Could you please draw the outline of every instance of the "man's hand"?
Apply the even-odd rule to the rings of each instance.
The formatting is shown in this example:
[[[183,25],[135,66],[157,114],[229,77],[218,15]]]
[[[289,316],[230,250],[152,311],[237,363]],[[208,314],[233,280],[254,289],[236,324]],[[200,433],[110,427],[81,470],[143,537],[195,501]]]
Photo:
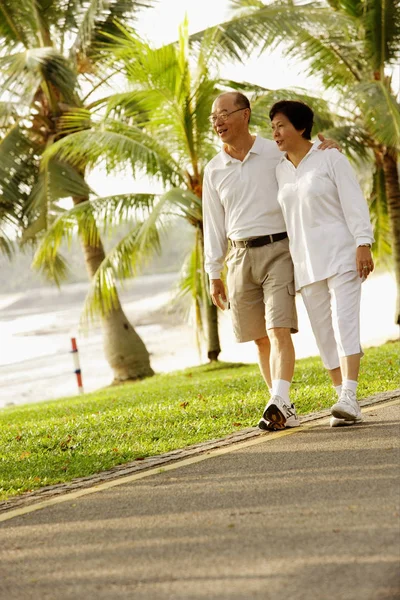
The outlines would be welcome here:
[[[226,304],[223,303],[227,303],[227,299],[224,285],[221,279],[214,279],[210,281],[210,293],[213,304],[224,310],[226,309]]]
[[[370,248],[366,246],[358,246],[356,252],[356,267],[359,274],[360,278],[367,278],[370,273],[374,270],[374,263],[372,257]]]
[[[323,135],[319,133],[318,136],[319,140],[322,142],[318,148],[320,150],[332,149],[336,149],[342,152],[342,150],[338,143],[334,140],[330,139],[326,139]]]

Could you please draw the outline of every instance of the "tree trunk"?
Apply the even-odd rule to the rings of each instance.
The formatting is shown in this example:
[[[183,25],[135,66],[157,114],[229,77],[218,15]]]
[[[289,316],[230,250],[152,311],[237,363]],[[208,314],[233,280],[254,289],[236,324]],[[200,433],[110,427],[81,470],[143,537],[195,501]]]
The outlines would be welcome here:
[[[198,229],[201,257],[201,267],[202,271],[201,275],[202,279],[202,288],[203,302],[206,308],[206,320],[207,342],[207,356],[210,361],[218,361],[218,357],[221,351],[219,335],[218,312],[218,308],[212,303],[209,291],[210,287],[208,275],[204,272],[204,241],[202,227],[199,227]]]
[[[220,345],[218,325],[218,308],[212,303],[208,297],[206,317],[207,317],[207,356],[210,361],[217,361],[219,355],[221,351]]]
[[[101,317],[103,333],[103,345],[106,358],[114,374],[114,383],[118,383],[123,381],[140,379],[154,375],[150,362],[149,354],[142,340],[127,319],[117,298],[116,306],[106,315]],[[91,245],[82,240],[82,246],[84,252],[86,267],[91,280],[105,256],[104,249],[99,236],[96,245]],[[87,198],[73,198],[75,205],[87,200]]]
[[[395,323],[400,325],[400,189],[397,165],[397,152],[393,149],[387,149],[383,158],[383,166],[385,177],[385,186],[387,198],[388,211],[390,220],[392,235],[392,248],[397,289],[397,294],[395,318]]]

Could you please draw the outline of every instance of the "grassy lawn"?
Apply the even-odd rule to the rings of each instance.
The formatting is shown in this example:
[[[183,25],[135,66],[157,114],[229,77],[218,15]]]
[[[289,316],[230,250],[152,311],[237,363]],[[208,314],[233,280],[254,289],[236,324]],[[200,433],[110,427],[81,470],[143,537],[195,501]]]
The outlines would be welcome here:
[[[48,485],[71,480],[76,477],[85,476],[108,469],[116,465],[177,449],[196,443],[220,437],[256,424],[266,401],[265,387],[256,365],[220,363],[157,376],[141,382],[106,389],[82,396],[0,410],[0,500]],[[396,342],[368,349],[362,363],[362,373],[359,388],[359,398],[400,387],[400,343]],[[299,414],[303,414],[328,407],[334,402],[334,393],[319,358],[298,360],[292,390],[292,398]]]

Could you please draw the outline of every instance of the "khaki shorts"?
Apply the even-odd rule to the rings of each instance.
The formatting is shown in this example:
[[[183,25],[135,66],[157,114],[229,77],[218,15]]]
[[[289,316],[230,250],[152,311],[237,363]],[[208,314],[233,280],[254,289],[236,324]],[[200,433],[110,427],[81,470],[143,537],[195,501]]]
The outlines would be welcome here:
[[[245,342],[258,339],[267,335],[267,330],[271,328],[290,328],[292,333],[298,332],[297,315],[295,301],[295,294],[293,265],[289,251],[289,242],[287,238],[261,247],[239,248],[231,247],[226,260],[228,268],[227,283],[234,333],[237,342]]]

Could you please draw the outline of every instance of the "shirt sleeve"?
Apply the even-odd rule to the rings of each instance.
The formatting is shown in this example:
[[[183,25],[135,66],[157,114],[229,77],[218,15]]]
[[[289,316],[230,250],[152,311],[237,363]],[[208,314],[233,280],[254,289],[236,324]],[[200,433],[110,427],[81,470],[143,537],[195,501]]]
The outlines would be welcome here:
[[[357,246],[361,244],[368,243],[372,244],[374,240],[373,232],[370,220],[368,205],[359,186],[355,173],[346,157],[337,152],[338,156],[332,162],[332,169],[339,196],[340,201],[347,225],[356,242]],[[325,152],[337,153],[332,150]]]
[[[203,190],[202,194],[203,208],[203,224],[204,240],[205,270],[208,274],[210,279],[220,279],[223,264],[227,250],[228,244],[227,236],[225,228],[225,212],[216,189],[212,185],[210,174],[210,170],[206,167],[203,180]]]

